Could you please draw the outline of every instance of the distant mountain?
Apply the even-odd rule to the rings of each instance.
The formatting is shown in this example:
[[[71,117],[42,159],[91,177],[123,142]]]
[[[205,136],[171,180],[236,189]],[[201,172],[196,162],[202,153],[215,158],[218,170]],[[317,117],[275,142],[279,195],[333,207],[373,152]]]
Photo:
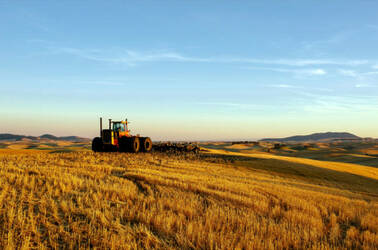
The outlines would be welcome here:
[[[283,138],[266,138],[259,141],[269,141],[288,142],[299,142],[318,141],[322,141],[343,140],[352,140],[363,139],[353,134],[345,132],[327,132],[325,133],[316,133],[308,135],[300,135]]]
[[[35,140],[39,138],[37,137],[29,136],[19,135],[9,134],[3,133],[5,134],[0,134],[0,140],[17,140],[28,139]]]
[[[18,141],[27,139],[28,140],[40,140],[45,139],[49,140],[68,141],[81,141],[86,140],[88,139],[80,137],[74,136],[66,136],[58,137],[50,134],[46,134],[39,136],[31,136],[19,135],[3,133],[4,134],[0,134],[0,140],[7,141]]]
[[[45,134],[43,135],[42,135],[38,138],[43,139],[57,140],[59,138],[55,136],[50,134]]]

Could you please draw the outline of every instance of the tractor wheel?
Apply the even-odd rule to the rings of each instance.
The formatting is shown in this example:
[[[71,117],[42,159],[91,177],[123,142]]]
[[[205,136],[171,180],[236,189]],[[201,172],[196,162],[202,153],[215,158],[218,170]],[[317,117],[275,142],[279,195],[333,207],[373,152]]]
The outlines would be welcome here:
[[[95,137],[92,142],[92,150],[95,152],[102,152],[104,149],[103,143],[101,138],[97,137]]]
[[[119,151],[121,152],[125,152],[129,151],[129,143],[131,143],[130,140],[130,138],[125,137],[121,137],[118,142],[119,142]]]
[[[129,147],[129,151],[133,153],[137,153],[139,151],[140,145],[140,141],[138,137],[130,137],[128,141],[129,141],[128,145]]]
[[[148,137],[144,137],[139,141],[141,141],[140,144],[141,144],[140,147],[140,151],[145,152],[150,152],[152,149],[152,142],[150,138]]]

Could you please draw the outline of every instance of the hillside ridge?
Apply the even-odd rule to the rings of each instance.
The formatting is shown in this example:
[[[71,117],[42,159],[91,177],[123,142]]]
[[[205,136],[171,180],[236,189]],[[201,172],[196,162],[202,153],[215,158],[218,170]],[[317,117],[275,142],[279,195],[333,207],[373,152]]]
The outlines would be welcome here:
[[[40,140],[44,139],[62,141],[80,141],[87,140],[87,138],[80,137],[76,136],[60,136],[60,137],[49,134],[44,134],[40,136],[31,136],[21,135],[6,133],[0,133],[0,141],[8,141],[6,140],[13,141],[20,141],[25,139],[30,140]]]
[[[332,140],[338,140],[336,139],[343,140],[354,140],[363,139],[351,133],[345,132],[326,132],[324,133],[315,133],[308,135],[298,135],[282,138],[265,138],[259,141],[276,141],[287,142],[291,141],[296,142],[317,141]]]

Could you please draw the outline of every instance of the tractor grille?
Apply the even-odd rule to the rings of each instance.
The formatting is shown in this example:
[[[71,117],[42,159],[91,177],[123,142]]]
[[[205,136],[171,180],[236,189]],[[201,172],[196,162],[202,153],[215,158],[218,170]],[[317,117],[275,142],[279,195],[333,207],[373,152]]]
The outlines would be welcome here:
[[[103,142],[106,143],[111,143],[111,130],[103,130]]]

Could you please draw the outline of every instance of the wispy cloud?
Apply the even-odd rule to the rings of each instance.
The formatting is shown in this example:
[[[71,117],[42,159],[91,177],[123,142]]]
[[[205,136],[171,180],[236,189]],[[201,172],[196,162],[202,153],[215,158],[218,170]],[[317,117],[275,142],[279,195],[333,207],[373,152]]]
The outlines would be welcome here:
[[[355,87],[358,88],[366,88],[375,87],[373,85],[367,84],[356,84]]]
[[[302,67],[308,66],[325,65],[359,66],[360,65],[369,64],[369,61],[365,60],[351,60],[319,59],[305,59],[301,58],[295,59],[265,59],[241,57],[218,56],[214,57],[205,57],[187,56],[176,52],[168,51],[151,51],[143,52],[125,49],[111,49],[107,50],[97,49],[82,49],[66,47],[50,47],[49,49],[51,53],[58,54],[68,54],[90,60],[104,62],[126,64],[132,66],[138,63],[149,62],[181,62],[204,63],[239,63],[265,65],[278,65]],[[317,71],[312,74],[324,74],[324,71]]]
[[[146,62],[167,62],[171,61],[176,62],[210,62],[210,60],[205,58],[194,58],[183,56],[180,54],[173,52],[156,51],[143,53],[130,50],[111,50],[107,51],[96,49],[88,49],[66,48],[52,48],[51,51],[56,54],[69,54],[86,59],[95,61],[113,63],[125,64],[133,66],[137,63]]]
[[[326,38],[319,40],[304,41],[302,44],[303,49],[308,50],[313,50],[320,49],[326,47],[339,45],[339,44],[344,42],[350,38],[352,36],[353,36],[356,31],[350,30],[342,31],[340,31],[333,34],[327,38]]]
[[[290,113],[300,112],[304,111],[310,114],[333,114],[331,115],[337,114],[338,116],[354,114],[378,112],[378,104],[376,96],[342,96],[332,95],[316,94],[299,90],[298,90],[296,96],[286,100],[286,101],[281,100],[280,102],[285,109]],[[234,102],[220,101],[218,102],[198,102],[193,104],[218,107],[226,108],[233,110],[265,111],[269,109],[275,110],[277,104],[263,102],[256,104]]]
[[[229,62],[243,62],[247,63],[266,64],[278,65],[293,66],[299,66],[299,67],[315,65],[339,65],[352,66],[356,66],[369,63],[365,60],[347,60],[343,61],[343,60],[317,59],[286,59],[264,60],[258,59],[238,58],[240,59],[233,58],[235,59],[230,59]]]
[[[352,77],[356,77],[359,75],[355,72],[357,71],[351,70],[339,69],[338,72],[342,75]]]
[[[303,71],[299,73],[302,73],[312,75],[324,75],[328,73],[325,70],[321,69],[314,69],[312,70],[301,70]]]
[[[378,75],[378,71],[369,71],[371,72],[366,72],[362,74],[364,75]]]
[[[267,87],[276,88],[286,89],[291,91],[293,93],[299,95],[307,95],[307,92],[303,92],[304,89],[312,91],[323,92],[333,92],[333,89],[327,88],[312,87],[311,85],[305,84],[300,85],[282,84],[273,84],[269,85],[266,85]],[[311,97],[313,97],[312,95]]]
[[[319,75],[324,75],[328,73],[323,69],[319,68],[313,69],[297,69],[279,68],[260,67],[247,67],[247,69],[258,70],[265,70],[277,72],[289,73],[293,73],[297,75],[306,75],[310,76]]]
[[[302,96],[305,98],[297,98],[297,106],[302,108],[305,111],[313,113],[326,114],[335,114],[339,115],[349,113],[376,112],[378,112],[378,102],[376,96],[372,95],[373,96],[361,96],[355,95],[351,96],[347,96],[329,95],[319,94],[303,91],[297,91],[298,97]]]
[[[361,72],[361,71],[346,69],[339,69],[337,72],[341,75],[356,78],[360,80],[364,80],[368,79],[369,76],[373,76],[378,75],[378,70],[370,71]],[[373,69],[375,69],[375,66],[372,66]]]
[[[243,103],[229,102],[198,102],[194,104],[200,105],[213,106],[217,106],[228,107],[234,109],[240,109],[257,110],[262,110],[264,109],[264,105],[247,104]]]
[[[97,80],[91,81],[87,80],[89,81],[77,81],[74,83],[81,84],[95,85],[112,86],[123,86],[126,84],[123,82],[115,81],[111,81],[107,80],[101,81]]]
[[[297,86],[286,84],[275,84],[271,85],[268,86],[272,87],[277,88],[281,88],[292,89],[299,88],[301,87]]]

